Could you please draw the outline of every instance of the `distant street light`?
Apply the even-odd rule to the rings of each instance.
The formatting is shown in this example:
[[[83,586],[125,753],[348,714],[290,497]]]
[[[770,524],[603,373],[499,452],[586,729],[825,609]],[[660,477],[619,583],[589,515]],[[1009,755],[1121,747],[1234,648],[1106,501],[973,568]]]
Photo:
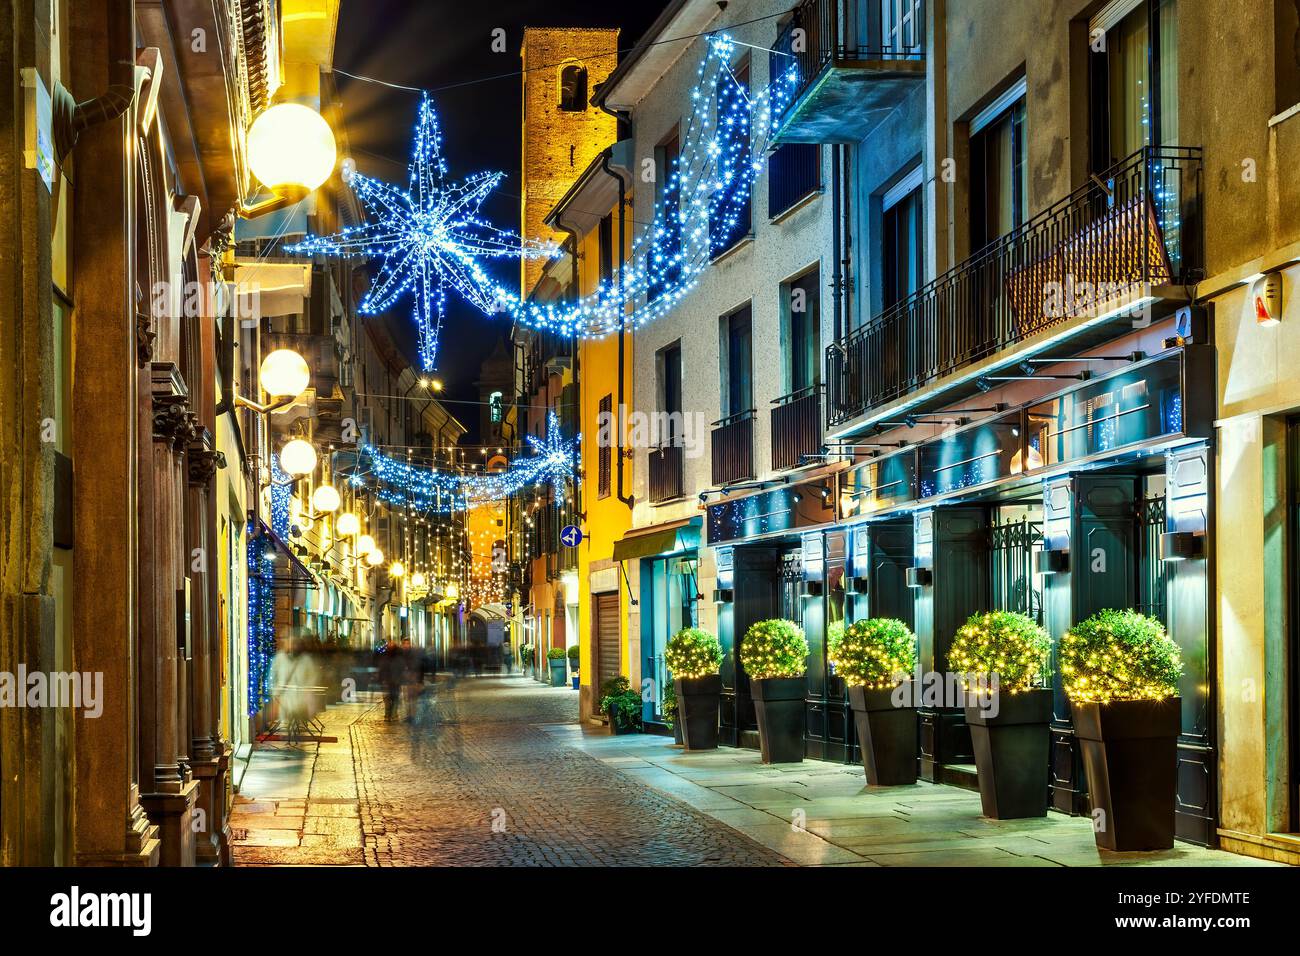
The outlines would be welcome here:
[[[346,512],[338,516],[336,526],[336,533],[342,536],[350,536],[358,534],[360,530],[360,521],[356,514],[350,512]]]
[[[310,474],[315,470],[317,463],[317,455],[314,447],[308,442],[302,439],[293,439],[282,448],[280,454],[280,461],[281,467],[286,474],[295,479]]]
[[[332,485],[323,482],[315,491],[312,498],[313,507],[317,512],[330,513],[337,511],[341,504],[340,494]]]

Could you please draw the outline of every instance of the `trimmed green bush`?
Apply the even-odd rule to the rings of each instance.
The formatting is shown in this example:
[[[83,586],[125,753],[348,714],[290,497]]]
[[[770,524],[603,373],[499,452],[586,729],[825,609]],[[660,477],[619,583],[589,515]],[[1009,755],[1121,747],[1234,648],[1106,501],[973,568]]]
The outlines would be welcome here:
[[[567,650],[567,655],[571,663],[576,667],[580,658],[580,645],[572,645]]]
[[[856,622],[839,632],[829,634],[829,658],[837,673],[850,686],[862,685],[868,688],[887,688],[895,686],[915,669],[917,657],[917,638],[904,622],[890,618],[874,618]]]
[[[754,623],[747,631],[742,640],[739,653],[741,662],[751,679],[794,678],[803,676],[806,672],[809,647],[802,629],[792,621],[781,619],[770,619]]]
[[[521,644],[519,653],[521,663],[525,665],[531,665],[534,661],[535,651],[535,647],[530,644]]]
[[[611,721],[624,728],[639,728],[642,723],[642,702],[640,694],[631,689],[629,679],[623,675],[606,680],[601,687],[600,711],[608,715]]]
[[[986,680],[993,674],[997,675],[1000,689],[1013,693],[1048,685],[1052,641],[1049,633],[1026,615],[1006,610],[973,614],[957,632],[950,647],[947,662],[950,671]]]
[[[1100,611],[1071,628],[1061,641],[1061,668],[1065,692],[1071,701],[1105,703],[1110,701],[1159,700],[1175,695],[1183,669],[1179,649],[1158,620],[1135,611],[1110,609]]]
[[[566,657],[566,651],[562,648],[553,647],[548,650],[547,655],[547,660],[554,661],[564,660]]]
[[[688,627],[679,631],[669,640],[664,653],[665,666],[675,678],[689,679],[718,674],[724,654],[716,637],[703,629]]]

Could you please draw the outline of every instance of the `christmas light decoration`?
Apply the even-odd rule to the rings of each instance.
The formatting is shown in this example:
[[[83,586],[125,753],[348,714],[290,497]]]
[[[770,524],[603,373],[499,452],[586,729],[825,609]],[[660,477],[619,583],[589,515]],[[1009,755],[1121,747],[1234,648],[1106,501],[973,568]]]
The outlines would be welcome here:
[[[674,309],[697,284],[717,252],[736,241],[758,177],[765,169],[778,118],[797,94],[800,83],[796,60],[790,56],[764,89],[753,91],[731,71],[737,43],[725,33],[708,37],[691,94],[692,111],[681,138],[681,151],[668,170],[652,223],[634,238],[630,260],[591,294],[559,303],[535,303],[491,278],[480,263],[487,258],[551,257],[555,247],[495,228],[477,215],[484,198],[500,183],[501,174],[480,173],[455,186],[446,186],[440,127],[427,95],[421,101],[407,191],[353,172],[348,180],[371,214],[371,221],[327,237],[310,236],[287,249],[291,254],[372,257],[384,260],[377,280],[362,302],[362,311],[371,315],[390,307],[405,291],[414,290],[420,361],[426,370],[435,367],[447,286],[488,315],[505,315],[529,327],[552,330],[566,337],[601,338],[625,325],[636,328]]]
[[[288,475],[281,469],[279,459],[272,455],[270,460],[271,468],[270,505],[271,529],[282,540],[287,540],[290,528],[290,517],[293,494],[293,485]]]
[[[1104,703],[1134,700],[1161,700],[1176,694],[1183,668],[1178,647],[1158,620],[1132,610],[1102,610],[1071,628],[1062,639],[1060,651],[1064,691],[1071,701]]]
[[[829,658],[835,673],[851,686],[863,686],[871,689],[892,688],[915,670],[917,655],[917,638],[904,622],[887,618],[876,618],[856,622],[829,635]]]
[[[770,619],[757,622],[749,627],[742,639],[739,651],[740,660],[747,674],[753,679],[800,677],[806,673],[807,659],[810,652],[803,630],[792,621],[781,619]]]
[[[255,716],[270,698],[271,666],[276,647],[273,577],[274,544],[268,536],[256,533],[256,525],[250,522],[247,552],[248,634],[248,716]]]
[[[354,472],[350,480],[354,486],[369,485],[379,499],[391,505],[405,505],[422,512],[447,513],[466,510],[476,504],[505,500],[533,484],[550,483],[556,491],[557,500],[563,501],[565,483],[573,478],[577,439],[570,441],[564,438],[557,415],[551,411],[545,439],[526,436],[534,455],[515,461],[506,471],[487,474],[444,471],[437,468],[414,465],[384,454],[370,444],[360,447],[359,463],[366,470]]]
[[[723,651],[716,637],[705,630],[691,627],[680,630],[668,642],[664,651],[664,664],[674,678],[694,679],[719,673],[723,657]]]
[[[555,252],[552,244],[528,241],[492,225],[478,215],[481,205],[502,180],[502,173],[477,173],[456,184],[448,183],[439,122],[427,94],[420,103],[406,191],[353,171],[347,181],[371,215],[369,221],[327,237],[309,236],[287,248],[291,254],[374,258],[383,260],[378,274],[360,305],[361,313],[372,315],[388,309],[409,290],[415,297],[413,316],[417,327],[420,364],[425,369],[436,369],[438,346],[448,286],[487,315],[500,311],[498,301],[501,286],[485,272],[480,260],[489,258],[550,257]]]
[[[992,674],[997,676],[997,687],[1013,694],[1048,685],[1052,641],[1048,632],[1026,615],[1007,610],[973,614],[956,633],[948,653],[948,669],[963,676],[963,682],[967,689],[990,687]]]

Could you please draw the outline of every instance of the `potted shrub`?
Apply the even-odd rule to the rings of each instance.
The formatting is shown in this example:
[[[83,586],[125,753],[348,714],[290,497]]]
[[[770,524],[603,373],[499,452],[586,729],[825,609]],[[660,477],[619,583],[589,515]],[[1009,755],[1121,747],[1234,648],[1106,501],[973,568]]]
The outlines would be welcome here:
[[[703,629],[683,628],[669,640],[664,653],[665,664],[674,679],[674,690],[682,739],[687,750],[717,749],[721,685],[720,670],[723,654],[717,638]]]
[[[640,729],[642,722],[642,701],[640,695],[631,688],[627,677],[619,676],[605,681],[601,689],[600,710],[608,716],[611,733],[617,735],[633,732]]]
[[[522,644],[519,652],[520,662],[526,676],[532,676],[534,662],[535,650],[534,646],[530,644]]]
[[[801,762],[804,752],[804,740],[806,683],[805,676],[809,649],[803,630],[791,620],[770,619],[757,622],[748,629],[742,639],[739,652],[740,660],[750,678],[751,694],[755,705],[763,763]]]
[[[965,713],[974,748],[983,815],[996,819],[1046,816],[1049,781],[1049,725],[1052,714],[1052,693],[1047,684],[1052,643],[1050,635],[1032,619],[1018,612],[998,611],[972,615],[958,631],[948,653],[948,668],[965,679]]]
[[[566,652],[564,648],[553,647],[548,650],[547,655],[549,679],[551,687],[563,687],[565,683],[566,672],[565,668]]]
[[[580,646],[575,644],[569,647],[567,651],[569,669],[572,685],[572,689],[576,690],[580,689],[579,667],[580,653]]]
[[[1080,742],[1094,818],[1094,837],[1099,848],[1122,851],[1168,849],[1174,845],[1177,778],[1177,741],[1181,726],[1181,700],[1176,691],[1183,670],[1179,650],[1158,620],[1131,610],[1103,610],[1074,626],[1061,641],[1060,657],[1063,685],[1069,699],[1076,737]]]
[[[661,706],[665,725],[673,731],[674,743],[679,745],[683,743],[681,723],[678,717],[678,706],[675,688],[675,681],[669,680],[664,687]]]
[[[911,680],[917,659],[917,638],[905,623],[897,619],[874,618],[856,622],[846,628],[836,629],[829,634],[829,658],[836,674],[845,680],[855,721],[867,782],[874,787],[913,784],[917,781],[917,717]]]

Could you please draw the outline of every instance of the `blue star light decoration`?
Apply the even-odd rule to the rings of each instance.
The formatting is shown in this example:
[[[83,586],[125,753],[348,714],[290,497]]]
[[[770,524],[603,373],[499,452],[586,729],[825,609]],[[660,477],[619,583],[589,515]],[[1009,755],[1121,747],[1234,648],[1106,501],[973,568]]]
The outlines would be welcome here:
[[[555,489],[557,500],[563,501],[565,485],[574,477],[574,465],[580,436],[572,440],[565,438],[555,412],[548,415],[547,435],[544,439],[526,436],[533,455],[514,462],[506,471],[488,474],[468,474],[412,464],[384,454],[372,446],[361,446],[359,460],[366,470],[355,472],[349,480],[356,487],[369,486],[380,499],[391,505],[410,506],[421,512],[446,513],[465,510],[475,505],[504,500],[519,493],[527,486],[548,483]]]
[[[483,259],[548,257],[554,254],[554,244],[528,240],[493,226],[479,215],[481,206],[503,179],[503,173],[477,173],[458,183],[450,183],[442,151],[442,130],[427,94],[420,103],[406,191],[353,171],[347,181],[370,214],[367,222],[324,237],[310,235],[287,249],[294,254],[381,259],[379,272],[359,307],[363,314],[374,315],[388,309],[409,290],[414,296],[413,316],[418,330],[419,361],[425,370],[436,369],[439,340],[449,287],[487,316],[502,312],[501,287],[483,268]]]

